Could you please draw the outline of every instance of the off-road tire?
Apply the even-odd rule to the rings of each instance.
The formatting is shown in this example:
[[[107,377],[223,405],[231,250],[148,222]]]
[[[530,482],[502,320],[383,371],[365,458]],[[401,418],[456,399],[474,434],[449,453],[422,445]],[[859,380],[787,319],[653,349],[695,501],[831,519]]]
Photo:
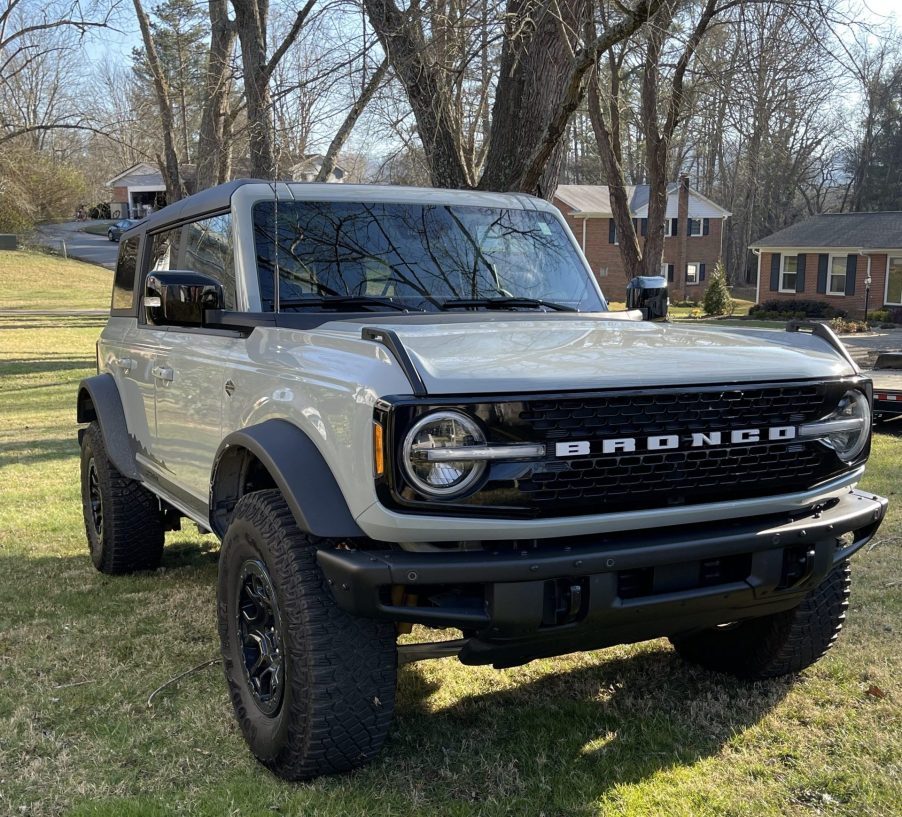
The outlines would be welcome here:
[[[355,769],[373,758],[385,742],[393,715],[397,667],[396,633],[393,624],[354,617],[338,607],[316,561],[316,548],[325,544],[300,531],[290,510],[278,490],[266,490],[247,494],[238,502],[222,544],[219,566],[218,619],[222,656],[230,697],[245,740],[256,757],[277,776],[290,780],[300,780]],[[278,643],[283,674],[280,708],[269,715],[259,706],[250,685],[239,631],[238,608],[243,576],[247,576],[247,564],[264,565],[274,592],[281,632]]]
[[[713,670],[752,680],[772,678],[799,672],[818,661],[833,645],[841,631],[849,604],[851,578],[849,562],[845,561],[835,566],[822,583],[810,591],[799,606],[791,610],[743,622],[731,628],[717,628],[690,635],[670,638],[676,650],[686,660]]]
[[[91,559],[96,569],[107,574],[120,574],[154,569],[160,564],[164,543],[164,522],[158,499],[138,482],[122,475],[108,458],[99,424],[95,421],[88,426],[82,439],[81,454],[81,481],[83,514]],[[98,526],[95,521],[95,510],[92,506],[92,487],[100,499],[102,523]]]

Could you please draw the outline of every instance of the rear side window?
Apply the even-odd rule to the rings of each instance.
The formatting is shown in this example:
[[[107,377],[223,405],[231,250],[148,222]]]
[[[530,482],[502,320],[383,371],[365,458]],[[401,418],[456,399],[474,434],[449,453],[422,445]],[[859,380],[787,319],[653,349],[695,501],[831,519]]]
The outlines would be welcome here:
[[[191,271],[208,275],[221,283],[224,291],[226,310],[236,309],[236,294],[234,256],[230,213],[220,215],[186,224],[152,235],[151,269],[156,271],[173,270]]]
[[[120,242],[119,254],[115,273],[111,309],[122,311],[132,312],[134,307],[134,287],[136,272],[140,237],[138,236]]]

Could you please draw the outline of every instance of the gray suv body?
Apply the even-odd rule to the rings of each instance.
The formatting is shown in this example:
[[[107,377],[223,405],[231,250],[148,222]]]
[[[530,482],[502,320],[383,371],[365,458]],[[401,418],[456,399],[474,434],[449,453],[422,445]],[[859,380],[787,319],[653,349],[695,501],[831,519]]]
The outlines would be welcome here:
[[[396,666],[408,660],[455,655],[465,663],[510,666],[541,657],[667,635],[684,657],[714,669],[756,679],[799,671],[826,652],[840,629],[849,593],[849,557],[873,535],[885,514],[886,500],[857,490],[869,451],[871,386],[828,328],[795,324],[786,332],[692,328],[642,321],[640,313],[611,312],[573,236],[555,207],[533,197],[460,191],[243,181],[221,186],[168,207],[123,234],[109,320],[97,344],[98,375],[82,382],[78,396],[85,523],[94,564],[108,573],[153,568],[161,557],[164,533],[187,518],[221,537],[218,617],[228,686],[245,738],[259,759],[283,777],[298,779],[357,766],[379,751],[391,721]],[[460,631],[452,640],[396,644],[412,624]]]

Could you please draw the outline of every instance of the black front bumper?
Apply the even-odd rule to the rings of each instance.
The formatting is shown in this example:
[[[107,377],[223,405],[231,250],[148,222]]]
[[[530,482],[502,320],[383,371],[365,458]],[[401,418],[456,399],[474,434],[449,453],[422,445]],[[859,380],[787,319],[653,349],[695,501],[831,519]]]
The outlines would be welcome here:
[[[443,552],[320,550],[317,557],[340,607],[359,616],[461,629],[470,637],[459,657],[464,663],[514,665],[536,658],[648,639],[790,609],[826,576],[835,564],[849,557],[872,537],[885,515],[887,499],[852,490],[833,504],[788,516],[758,517],[749,520],[589,537],[528,550],[513,549]],[[441,600],[431,606],[405,606],[401,598],[415,595]]]

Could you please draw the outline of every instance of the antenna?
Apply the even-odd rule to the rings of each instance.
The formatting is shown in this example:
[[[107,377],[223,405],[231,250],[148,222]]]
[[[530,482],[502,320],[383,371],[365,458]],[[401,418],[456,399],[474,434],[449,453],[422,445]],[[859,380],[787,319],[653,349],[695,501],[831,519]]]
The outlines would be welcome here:
[[[279,235],[278,188],[278,155],[275,144],[272,144],[274,162],[272,186],[274,198],[274,257],[273,272],[274,276],[273,313],[280,313],[280,296]],[[275,104],[272,104],[272,134],[275,138],[277,125]]]

